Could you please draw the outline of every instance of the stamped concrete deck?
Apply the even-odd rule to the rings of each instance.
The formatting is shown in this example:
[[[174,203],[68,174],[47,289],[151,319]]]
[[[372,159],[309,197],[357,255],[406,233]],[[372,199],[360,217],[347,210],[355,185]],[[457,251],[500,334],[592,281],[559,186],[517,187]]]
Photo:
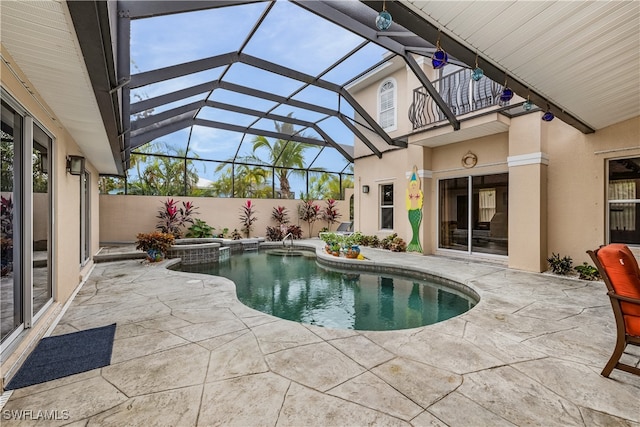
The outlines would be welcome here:
[[[7,411],[50,410],[69,417],[56,423],[74,426],[327,426],[378,425],[453,426],[640,426],[640,377],[615,370],[609,380],[598,375],[613,348],[615,334],[612,313],[601,282],[589,282],[521,272],[481,263],[365,249],[367,257],[377,263],[423,269],[469,285],[483,298],[470,312],[453,319],[423,328],[390,332],[364,332],[326,329],[278,319],[243,306],[236,298],[233,283],[223,278],[167,270],[163,264],[151,265],[134,260],[98,264],[53,333],[57,334],[117,323],[112,363],[107,367],[15,391],[2,411],[2,425],[31,425],[35,422],[8,420]],[[638,364],[640,350],[624,356]],[[57,425],[48,420],[40,425]]]

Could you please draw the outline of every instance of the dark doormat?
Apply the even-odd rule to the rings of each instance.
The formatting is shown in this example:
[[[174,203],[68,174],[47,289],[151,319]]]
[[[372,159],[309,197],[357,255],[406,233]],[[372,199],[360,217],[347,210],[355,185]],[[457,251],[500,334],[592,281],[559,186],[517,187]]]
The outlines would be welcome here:
[[[110,364],[116,324],[62,335],[43,338],[5,388],[7,390],[17,389],[45,382],[102,367]]]

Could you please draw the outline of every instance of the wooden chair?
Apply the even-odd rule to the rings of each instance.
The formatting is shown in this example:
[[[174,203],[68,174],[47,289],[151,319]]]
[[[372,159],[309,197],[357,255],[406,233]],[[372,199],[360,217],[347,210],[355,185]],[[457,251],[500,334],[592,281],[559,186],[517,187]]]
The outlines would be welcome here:
[[[610,244],[593,251],[586,251],[592,259],[608,289],[608,293],[615,317],[617,332],[617,338],[615,347],[611,357],[601,373],[605,377],[609,376],[613,369],[619,369],[633,374],[640,375],[640,368],[623,363],[619,361],[627,345],[633,345],[640,346],[640,271],[637,261],[627,246],[623,244]]]

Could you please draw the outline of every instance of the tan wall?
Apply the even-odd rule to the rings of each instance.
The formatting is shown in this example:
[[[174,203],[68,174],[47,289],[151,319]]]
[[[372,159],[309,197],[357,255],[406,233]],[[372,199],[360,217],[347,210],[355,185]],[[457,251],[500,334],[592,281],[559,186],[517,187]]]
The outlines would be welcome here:
[[[550,157],[548,172],[548,256],[553,252],[572,257],[575,266],[589,260],[585,252],[607,242],[608,233],[605,222],[607,209],[605,187],[607,178],[606,173],[606,164],[609,159],[640,156],[640,116],[586,135],[556,120],[548,125],[548,149]]]
[[[409,149],[385,152],[381,160],[376,157],[357,139],[355,146],[355,227],[366,234],[386,235],[390,232],[379,230],[380,197],[378,188],[381,183],[394,183],[394,231],[406,240],[412,238],[404,203],[406,184],[405,174],[414,166],[431,172],[432,178],[423,178],[424,203],[421,242],[425,253],[434,253],[438,245],[437,185],[439,179],[509,172],[509,265],[514,268],[541,272],[547,268],[546,258],[553,252],[573,257],[575,266],[589,260],[585,251],[607,242],[606,164],[609,159],[640,156],[640,116],[587,135],[558,120],[547,123],[540,120],[540,112],[511,119],[500,117],[501,121],[509,126],[508,132],[433,148],[416,145],[424,136],[420,134],[411,135]],[[398,84],[398,131],[390,133],[393,138],[412,131],[406,114],[410,105],[412,90],[420,84],[408,69],[402,68],[392,72],[380,71],[378,80],[361,85],[353,95],[377,118],[377,94],[380,83],[391,74]],[[507,158],[542,153],[550,160],[531,164],[508,167]],[[471,169],[462,168],[461,159],[469,150],[478,156],[478,165]],[[467,128],[488,120],[486,115],[464,123]],[[429,132],[435,134],[452,132],[448,127]],[[435,78],[427,63],[423,67],[429,78]],[[370,194],[362,194],[362,185],[370,185]],[[394,149],[386,145],[377,144],[381,151]]]
[[[72,154],[83,155],[71,136],[58,119],[50,115],[51,108],[36,94],[32,96],[2,61],[0,73],[1,84],[43,128],[53,136],[52,162],[53,166],[50,177],[52,183],[53,197],[54,222],[52,251],[53,257],[53,283],[55,301],[65,302],[80,282],[79,247],[79,177],[66,174],[66,156]],[[94,203],[92,211],[96,217],[93,221],[98,222],[97,173],[88,162],[87,167],[95,178],[91,185]],[[2,46],[2,54],[11,64],[13,69],[32,91],[34,87],[22,73],[19,66]],[[94,227],[91,239],[97,251],[98,227]],[[41,209],[42,202],[39,195],[34,196],[34,209]],[[34,238],[42,236],[43,229],[34,229]]]
[[[108,195],[100,195],[100,236],[101,242],[135,242],[137,233],[145,233],[154,231],[158,220],[156,216],[168,197],[160,196]],[[226,227],[231,232],[235,227],[241,232],[241,223],[239,217],[246,199],[220,198],[203,198],[178,196],[172,198],[181,202],[192,201],[197,208],[195,218],[202,220],[219,231]],[[297,210],[300,200],[267,199],[252,199],[257,219],[250,237],[265,236],[267,226],[277,225],[271,218],[272,209],[277,206],[284,206],[288,209],[290,224],[299,224],[306,238],[309,234],[309,224],[298,219]],[[342,222],[349,222],[349,199],[345,201],[337,200],[337,208],[341,216],[337,221]],[[316,236],[321,228],[326,227],[327,223],[320,220],[314,223],[312,229],[312,236]],[[326,206],[325,201],[320,200],[315,202],[321,209]],[[330,229],[335,230],[338,224],[334,224]]]

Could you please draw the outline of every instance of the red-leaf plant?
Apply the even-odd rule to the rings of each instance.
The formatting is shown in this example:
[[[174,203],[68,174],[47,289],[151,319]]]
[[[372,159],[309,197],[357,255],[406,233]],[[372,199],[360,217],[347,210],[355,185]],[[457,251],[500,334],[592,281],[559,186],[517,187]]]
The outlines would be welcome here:
[[[322,213],[323,220],[327,222],[327,227],[330,231],[331,226],[338,221],[338,218],[342,215],[338,211],[336,205],[336,201],[333,199],[327,199],[326,201],[327,205],[324,209]]]
[[[253,223],[258,220],[253,210],[253,206],[251,200],[247,200],[245,204],[241,210],[240,220],[242,224],[241,230],[245,233],[247,238],[250,237],[250,233],[253,228]]]
[[[182,202],[182,207],[178,207],[178,201],[173,199],[168,199],[163,203],[163,207],[158,212],[157,218],[160,218],[156,228],[162,232],[171,234],[176,238],[180,238],[182,235],[182,228],[188,223],[193,224],[194,221],[192,217],[196,214],[195,210],[197,209],[192,202]]]

